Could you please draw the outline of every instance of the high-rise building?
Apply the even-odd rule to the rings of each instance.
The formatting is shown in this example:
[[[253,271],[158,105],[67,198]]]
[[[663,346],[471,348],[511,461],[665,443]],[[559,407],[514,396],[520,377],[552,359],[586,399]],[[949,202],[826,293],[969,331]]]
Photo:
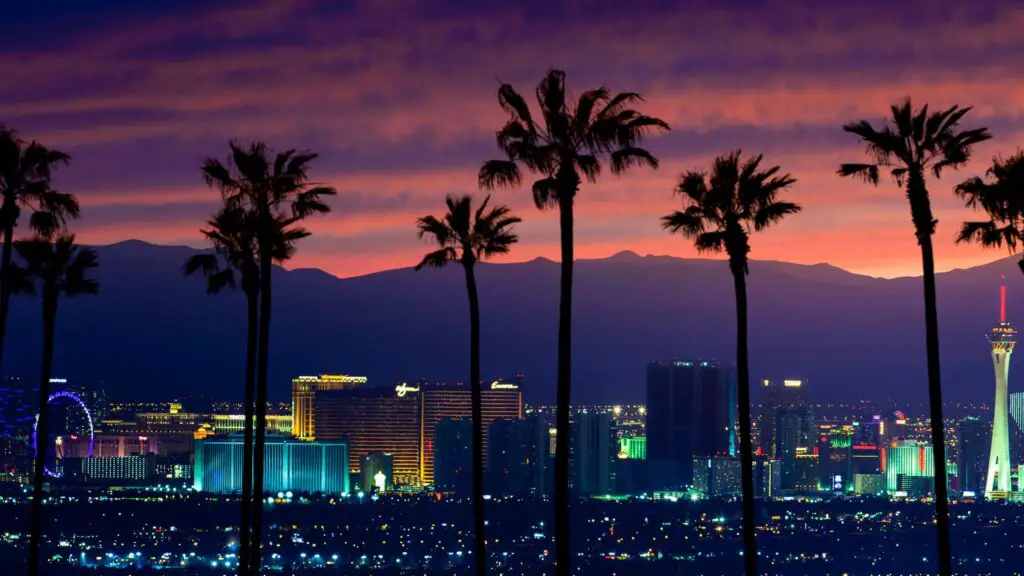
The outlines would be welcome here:
[[[854,429],[852,425],[832,425],[827,427],[819,427],[819,437],[817,445],[817,449],[819,456],[819,486],[826,491],[841,493],[853,490],[853,443]]]
[[[885,489],[890,495],[901,491],[900,486],[912,482],[903,478],[916,477],[933,478],[933,453],[932,446],[924,442],[912,440],[896,441],[886,448],[883,469],[883,473],[885,477]],[[920,486],[914,485],[915,489]]]
[[[265,448],[264,485],[265,492],[281,492],[288,491],[331,494],[349,493],[348,445],[344,442],[300,441],[282,436],[267,435]],[[244,452],[242,435],[215,436],[196,442],[194,473],[194,487],[197,491],[217,493],[233,493],[241,491]]]
[[[854,493],[861,496],[882,496],[885,492],[885,479],[882,474],[874,473],[855,473],[854,478]]]
[[[342,389],[317,390],[314,399],[315,434],[318,440],[333,441],[347,440],[349,452],[349,469],[352,474],[357,473],[361,457],[372,452],[385,452],[393,456],[393,481],[396,485],[419,486],[422,482],[422,436],[420,386],[402,383],[394,387],[361,387]]]
[[[472,421],[468,419],[443,418],[437,423],[433,435],[433,458],[434,486],[438,490],[465,496],[472,494],[472,484],[474,472],[473,463]]]
[[[62,459],[63,473],[65,477],[87,482],[124,481],[133,481],[140,482],[152,479],[156,476],[156,457],[152,454],[121,456],[103,456],[87,458],[79,457],[66,457]]]
[[[775,456],[780,459],[782,468],[782,485],[784,489],[806,490],[810,482],[803,477],[809,464],[804,462],[804,468],[798,469],[798,460],[802,454],[805,460],[808,454],[813,454],[813,444],[815,436],[813,421],[813,411],[810,406],[801,404],[785,404],[776,409],[775,416]],[[815,475],[813,484],[817,485],[817,475]]]
[[[435,448],[435,431],[438,424],[443,418],[460,419],[472,419],[472,395],[470,387],[460,383],[455,384],[431,383],[419,383],[422,415],[421,428],[423,452],[422,483],[428,485],[435,483],[433,455]],[[519,383],[496,380],[484,386],[481,392],[482,427],[485,437],[490,424],[498,419],[518,419],[523,417],[522,394]],[[484,441],[484,460],[486,469],[488,454],[487,441]]]
[[[232,434],[244,432],[245,419],[243,414],[212,414],[208,433],[217,434]],[[293,415],[266,414],[266,433],[270,434],[292,436]]]
[[[366,383],[368,378],[360,376],[338,375],[324,374],[319,376],[300,376],[292,380],[292,435],[303,440],[315,440],[315,415],[314,402],[317,391],[343,390],[352,389]]]
[[[820,456],[812,450],[802,447],[798,447],[795,453],[795,457],[793,461],[793,474],[790,479],[791,483],[788,488],[793,490],[806,492],[809,491],[816,491],[820,489]],[[783,486],[787,488],[785,475],[785,460],[783,460],[783,476]]]
[[[762,399],[761,409],[756,421],[757,437],[757,446],[763,455],[774,457],[778,457],[777,446],[776,414],[780,407],[789,406],[808,406],[806,381],[801,379],[791,379],[775,380],[765,379],[761,381]]]
[[[570,484],[572,492],[578,496],[605,495],[613,493],[615,486],[614,482],[615,462],[618,451],[616,428],[612,414],[605,412],[583,412],[575,414],[571,432],[571,475]]]
[[[529,495],[543,496],[553,493],[554,466],[552,440],[553,425],[544,417],[533,415],[520,420],[500,419],[494,421],[488,429],[489,460],[487,468],[486,490],[495,494],[524,496]]]
[[[962,418],[959,424],[958,436],[957,465],[957,472],[958,486],[963,496],[972,497],[979,497],[984,496],[986,467],[991,441],[992,423],[973,416]]]
[[[384,452],[372,452],[360,457],[360,487],[365,492],[375,492],[388,491],[394,488],[393,480],[394,460],[392,455]]]
[[[1008,395],[1009,401],[1009,414],[1014,423],[1019,431],[1024,431],[1024,392],[1015,392]]]
[[[754,465],[755,496],[763,498],[775,498],[779,496],[781,492],[781,460],[761,456],[763,457],[755,457]]]
[[[736,381],[730,369],[715,362],[699,361],[661,361],[648,364],[646,373],[647,395],[647,456],[651,463],[652,481],[659,480],[667,486],[693,484],[693,460],[718,455],[736,455]],[[672,478],[660,477],[668,472],[676,476]]]
[[[1007,499],[1011,490],[1011,471],[1013,467],[1010,458],[1010,447],[1008,415],[1009,409],[1007,394],[1007,383],[1011,356],[1016,342],[1017,332],[1006,319],[1006,288],[1004,283],[1000,288],[1000,321],[992,330],[989,336],[992,358],[995,374],[995,397],[993,407],[993,416],[992,439],[985,484],[985,498],[992,500]]]

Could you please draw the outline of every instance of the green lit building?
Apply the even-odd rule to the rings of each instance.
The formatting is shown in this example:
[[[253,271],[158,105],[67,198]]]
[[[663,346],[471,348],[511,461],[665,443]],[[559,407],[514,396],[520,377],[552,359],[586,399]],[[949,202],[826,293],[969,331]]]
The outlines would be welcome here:
[[[637,460],[645,460],[647,452],[646,445],[646,436],[633,436],[620,438],[620,457]]]
[[[933,478],[933,450],[930,444],[914,440],[905,440],[893,443],[885,448],[885,456],[883,462],[883,470],[886,492],[893,495],[899,492],[908,492],[907,487],[919,492],[928,481],[917,481],[910,478]]]
[[[267,435],[265,448],[264,487],[265,492],[280,492],[289,491],[311,493],[340,494],[349,492],[348,445],[345,441],[329,442],[310,442],[294,440],[283,436]],[[220,437],[211,437],[196,441],[194,473],[194,487],[196,491],[218,493],[233,493],[241,491],[243,463],[243,439],[240,434]]]

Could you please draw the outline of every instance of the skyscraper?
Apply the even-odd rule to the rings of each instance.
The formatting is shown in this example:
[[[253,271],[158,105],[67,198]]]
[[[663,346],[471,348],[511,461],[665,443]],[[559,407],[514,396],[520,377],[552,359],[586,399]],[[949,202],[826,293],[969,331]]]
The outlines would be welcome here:
[[[1000,288],[1000,321],[992,330],[989,337],[996,384],[993,414],[992,440],[985,485],[985,499],[1006,499],[1011,489],[1011,470],[1008,413],[1007,382],[1011,355],[1015,345],[1017,333],[1006,319],[1006,288],[1004,283]]]
[[[266,459],[263,473],[265,490],[271,492],[295,490],[300,492],[340,494],[349,492],[348,447],[345,442],[302,442],[281,436],[268,435],[266,439]],[[221,493],[232,493],[240,491],[242,486],[243,440],[241,435],[211,437],[196,442],[194,488],[198,491]]]
[[[573,492],[579,496],[602,495],[611,494],[614,490],[614,468],[618,450],[617,434],[612,414],[605,412],[591,412],[583,411],[574,416],[575,420],[571,429],[571,484]]]
[[[924,442],[912,440],[905,440],[901,441],[894,441],[885,450],[884,466],[885,488],[890,495],[901,491],[899,487],[911,485],[917,481],[910,478],[933,478],[933,453],[932,446]]]
[[[691,485],[693,481],[693,462],[695,458],[703,458],[719,455],[736,455],[736,381],[730,369],[715,362],[699,361],[661,361],[648,364],[646,376],[647,392],[647,455],[652,469],[652,480],[661,480],[664,485]]]
[[[359,376],[337,375],[324,374],[319,376],[300,376],[292,380],[292,435],[303,440],[313,440],[315,436],[315,420],[314,401],[317,391],[339,390],[352,389],[367,382],[367,378]]]
[[[438,423],[445,418],[471,420],[472,416],[471,388],[463,384],[420,383],[420,393],[422,418],[423,474],[422,481],[424,485],[435,484],[434,460],[435,433]],[[522,419],[522,393],[518,383],[496,380],[484,386],[481,394],[482,406],[482,425],[486,439],[488,427],[497,419]],[[488,448],[485,440],[483,450],[486,469],[488,454]]]
[[[553,486],[553,455],[551,431],[554,427],[545,417],[530,416],[520,420],[498,419],[491,424],[488,430],[489,457],[486,488],[489,492],[506,495],[533,495],[540,496],[550,494]]]
[[[810,481],[805,477],[808,473],[809,455],[813,455],[813,443],[815,436],[813,428],[813,411],[807,404],[785,404],[776,409],[774,426],[775,432],[775,456],[781,460],[782,489],[806,489]],[[817,485],[817,476],[815,475],[813,484]],[[802,465],[797,464],[802,458]]]
[[[452,492],[463,496],[471,494],[473,477],[472,440],[472,421],[468,419],[443,418],[437,424],[432,435],[433,439],[432,467],[434,475],[433,484],[437,490]]]
[[[1024,432],[1024,392],[1016,392],[1008,394],[1009,402],[1009,413],[1018,430]]]
[[[801,406],[809,404],[806,397],[806,381],[801,379],[792,379],[774,380],[764,379],[762,383],[762,390],[764,394],[760,413],[757,420],[757,427],[758,445],[763,455],[777,457],[777,448],[776,413],[780,407],[797,405]]]
[[[972,416],[963,418],[959,424],[957,460],[957,466],[958,486],[962,495],[973,496],[983,496],[985,487],[987,455],[985,450],[991,446],[991,423],[976,417]]]
[[[361,456],[374,452],[384,452],[392,455],[394,466],[394,484],[416,486],[421,484],[422,437],[419,386],[402,383],[394,387],[364,386],[348,389],[317,390],[314,400],[315,433],[317,440],[336,441],[347,439],[349,448],[349,470],[354,475],[358,470]]]

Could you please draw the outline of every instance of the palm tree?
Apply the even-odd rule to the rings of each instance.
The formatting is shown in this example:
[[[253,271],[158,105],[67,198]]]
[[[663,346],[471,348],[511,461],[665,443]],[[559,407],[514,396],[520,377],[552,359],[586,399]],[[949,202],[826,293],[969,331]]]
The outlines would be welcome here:
[[[295,242],[311,234],[296,224],[309,216],[331,211],[321,198],[337,194],[334,188],[311,183],[308,174],[311,162],[319,156],[315,153],[290,150],[276,153],[271,160],[271,151],[265,143],[255,142],[245,146],[230,141],[230,155],[226,163],[210,158],[205,161],[202,169],[206,183],[219,189],[228,207],[243,210],[251,220],[254,230],[259,269],[259,322],[256,369],[254,465],[252,531],[250,570],[255,574],[259,572],[262,534],[263,488],[269,344],[272,294],[271,274],[275,262],[282,262],[293,255]]]
[[[427,267],[439,269],[457,261],[464,269],[469,302],[470,322],[470,378],[473,432],[473,502],[477,574],[483,576],[487,571],[487,562],[483,484],[484,467],[483,458],[483,428],[480,353],[480,320],[475,268],[477,262],[508,253],[512,244],[519,240],[511,228],[522,220],[511,215],[508,206],[499,205],[487,210],[491,195],[486,196],[474,214],[471,196],[454,197],[449,194],[446,198],[447,213],[440,219],[433,216],[421,217],[417,222],[420,239],[426,237],[440,248],[425,255],[416,267],[417,271]]]
[[[734,281],[737,316],[737,362],[739,397],[739,435],[741,451],[742,473],[744,561],[747,576],[757,575],[757,551],[755,537],[753,458],[751,438],[750,388],[748,358],[746,274],[748,274],[749,235],[753,232],[762,230],[801,210],[798,205],[777,200],[778,194],[796,182],[789,174],[781,174],[778,166],[761,170],[761,154],[741,162],[741,152],[737,151],[715,158],[710,174],[692,171],[683,174],[676,191],[683,199],[683,210],[674,212],[662,218],[662,226],[673,233],[679,233],[693,241],[699,252],[726,252]]]
[[[253,486],[252,475],[254,403],[258,316],[259,278],[255,232],[247,215],[243,210],[224,207],[207,222],[208,228],[200,231],[214,247],[216,252],[192,255],[185,264],[184,271],[186,277],[200,271],[207,279],[207,289],[209,294],[217,294],[226,288],[234,289],[238,283],[247,301],[247,337],[244,391],[244,412],[242,502],[239,550],[239,574],[247,574],[249,569],[251,534],[251,516],[253,504]]]
[[[39,234],[47,236],[63,226],[67,218],[77,218],[79,211],[78,203],[74,196],[53,190],[50,183],[52,172],[56,167],[68,163],[70,157],[65,153],[47,148],[35,142],[27,143],[20,139],[16,131],[0,126],[0,216],[0,230],[3,236],[3,245],[0,254],[0,369],[2,364],[7,321],[13,281],[11,277],[13,236],[23,209],[32,211],[28,225]]]
[[[1020,151],[1006,159],[996,158],[986,174],[992,179],[987,182],[979,177],[969,179],[957,186],[955,190],[956,195],[962,198],[968,207],[983,210],[990,217],[988,221],[965,222],[962,226],[957,238],[957,243],[974,241],[986,247],[1000,247],[1005,244],[1011,253],[1016,253],[1018,242],[1024,241],[1024,151]],[[1017,263],[1024,273],[1024,260]]]
[[[539,210],[558,207],[561,239],[561,270],[559,316],[556,439],[555,525],[556,571],[567,576],[571,569],[569,513],[569,407],[571,395],[571,312],[574,249],[573,243],[574,201],[583,179],[595,183],[605,164],[616,175],[633,166],[657,167],[658,160],[639,144],[649,132],[669,130],[663,120],[642,114],[629,107],[643,101],[642,95],[630,92],[612,94],[604,87],[585,91],[577,101],[568,93],[563,70],[550,70],[537,87],[536,94],[541,115],[536,120],[525,99],[509,84],[501,84],[497,99],[509,118],[496,135],[497,145],[506,158],[487,161],[480,169],[478,178],[481,188],[516,187],[522,183],[524,169],[538,176],[532,185],[533,199]]]
[[[939,354],[933,246],[932,239],[937,221],[933,217],[925,178],[929,171],[938,179],[945,168],[958,169],[967,163],[976,144],[992,138],[986,128],[961,130],[959,123],[972,108],[955,106],[932,113],[927,106],[916,110],[909,98],[891,107],[891,115],[878,130],[865,120],[844,125],[843,130],[860,137],[872,162],[842,164],[837,172],[841,177],[853,176],[877,186],[881,170],[887,170],[901,188],[905,187],[917,239],[922,255],[926,334],[931,422],[936,498],[936,522],[938,545],[939,573],[944,576],[951,575],[951,553],[949,535],[948,497]]]
[[[39,410],[35,438],[35,466],[33,472],[33,495],[31,511],[29,555],[29,575],[35,576],[39,575],[39,559],[42,519],[43,480],[49,430],[49,419],[47,407],[54,349],[55,325],[59,299],[62,294],[69,297],[85,294],[97,294],[99,287],[97,281],[88,277],[89,271],[98,266],[97,256],[93,250],[76,246],[74,235],[61,235],[53,241],[43,237],[16,241],[14,246],[24,266],[14,265],[11,277],[19,278],[24,292],[38,291],[42,294],[43,312],[43,356],[41,366],[39,389]]]

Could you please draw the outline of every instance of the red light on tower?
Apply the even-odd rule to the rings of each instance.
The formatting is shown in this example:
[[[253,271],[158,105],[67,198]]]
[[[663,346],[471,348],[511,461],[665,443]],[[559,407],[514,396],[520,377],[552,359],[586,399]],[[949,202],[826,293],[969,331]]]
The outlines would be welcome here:
[[[1005,275],[1001,275],[1000,300],[1000,323],[1006,323],[1006,294]]]

